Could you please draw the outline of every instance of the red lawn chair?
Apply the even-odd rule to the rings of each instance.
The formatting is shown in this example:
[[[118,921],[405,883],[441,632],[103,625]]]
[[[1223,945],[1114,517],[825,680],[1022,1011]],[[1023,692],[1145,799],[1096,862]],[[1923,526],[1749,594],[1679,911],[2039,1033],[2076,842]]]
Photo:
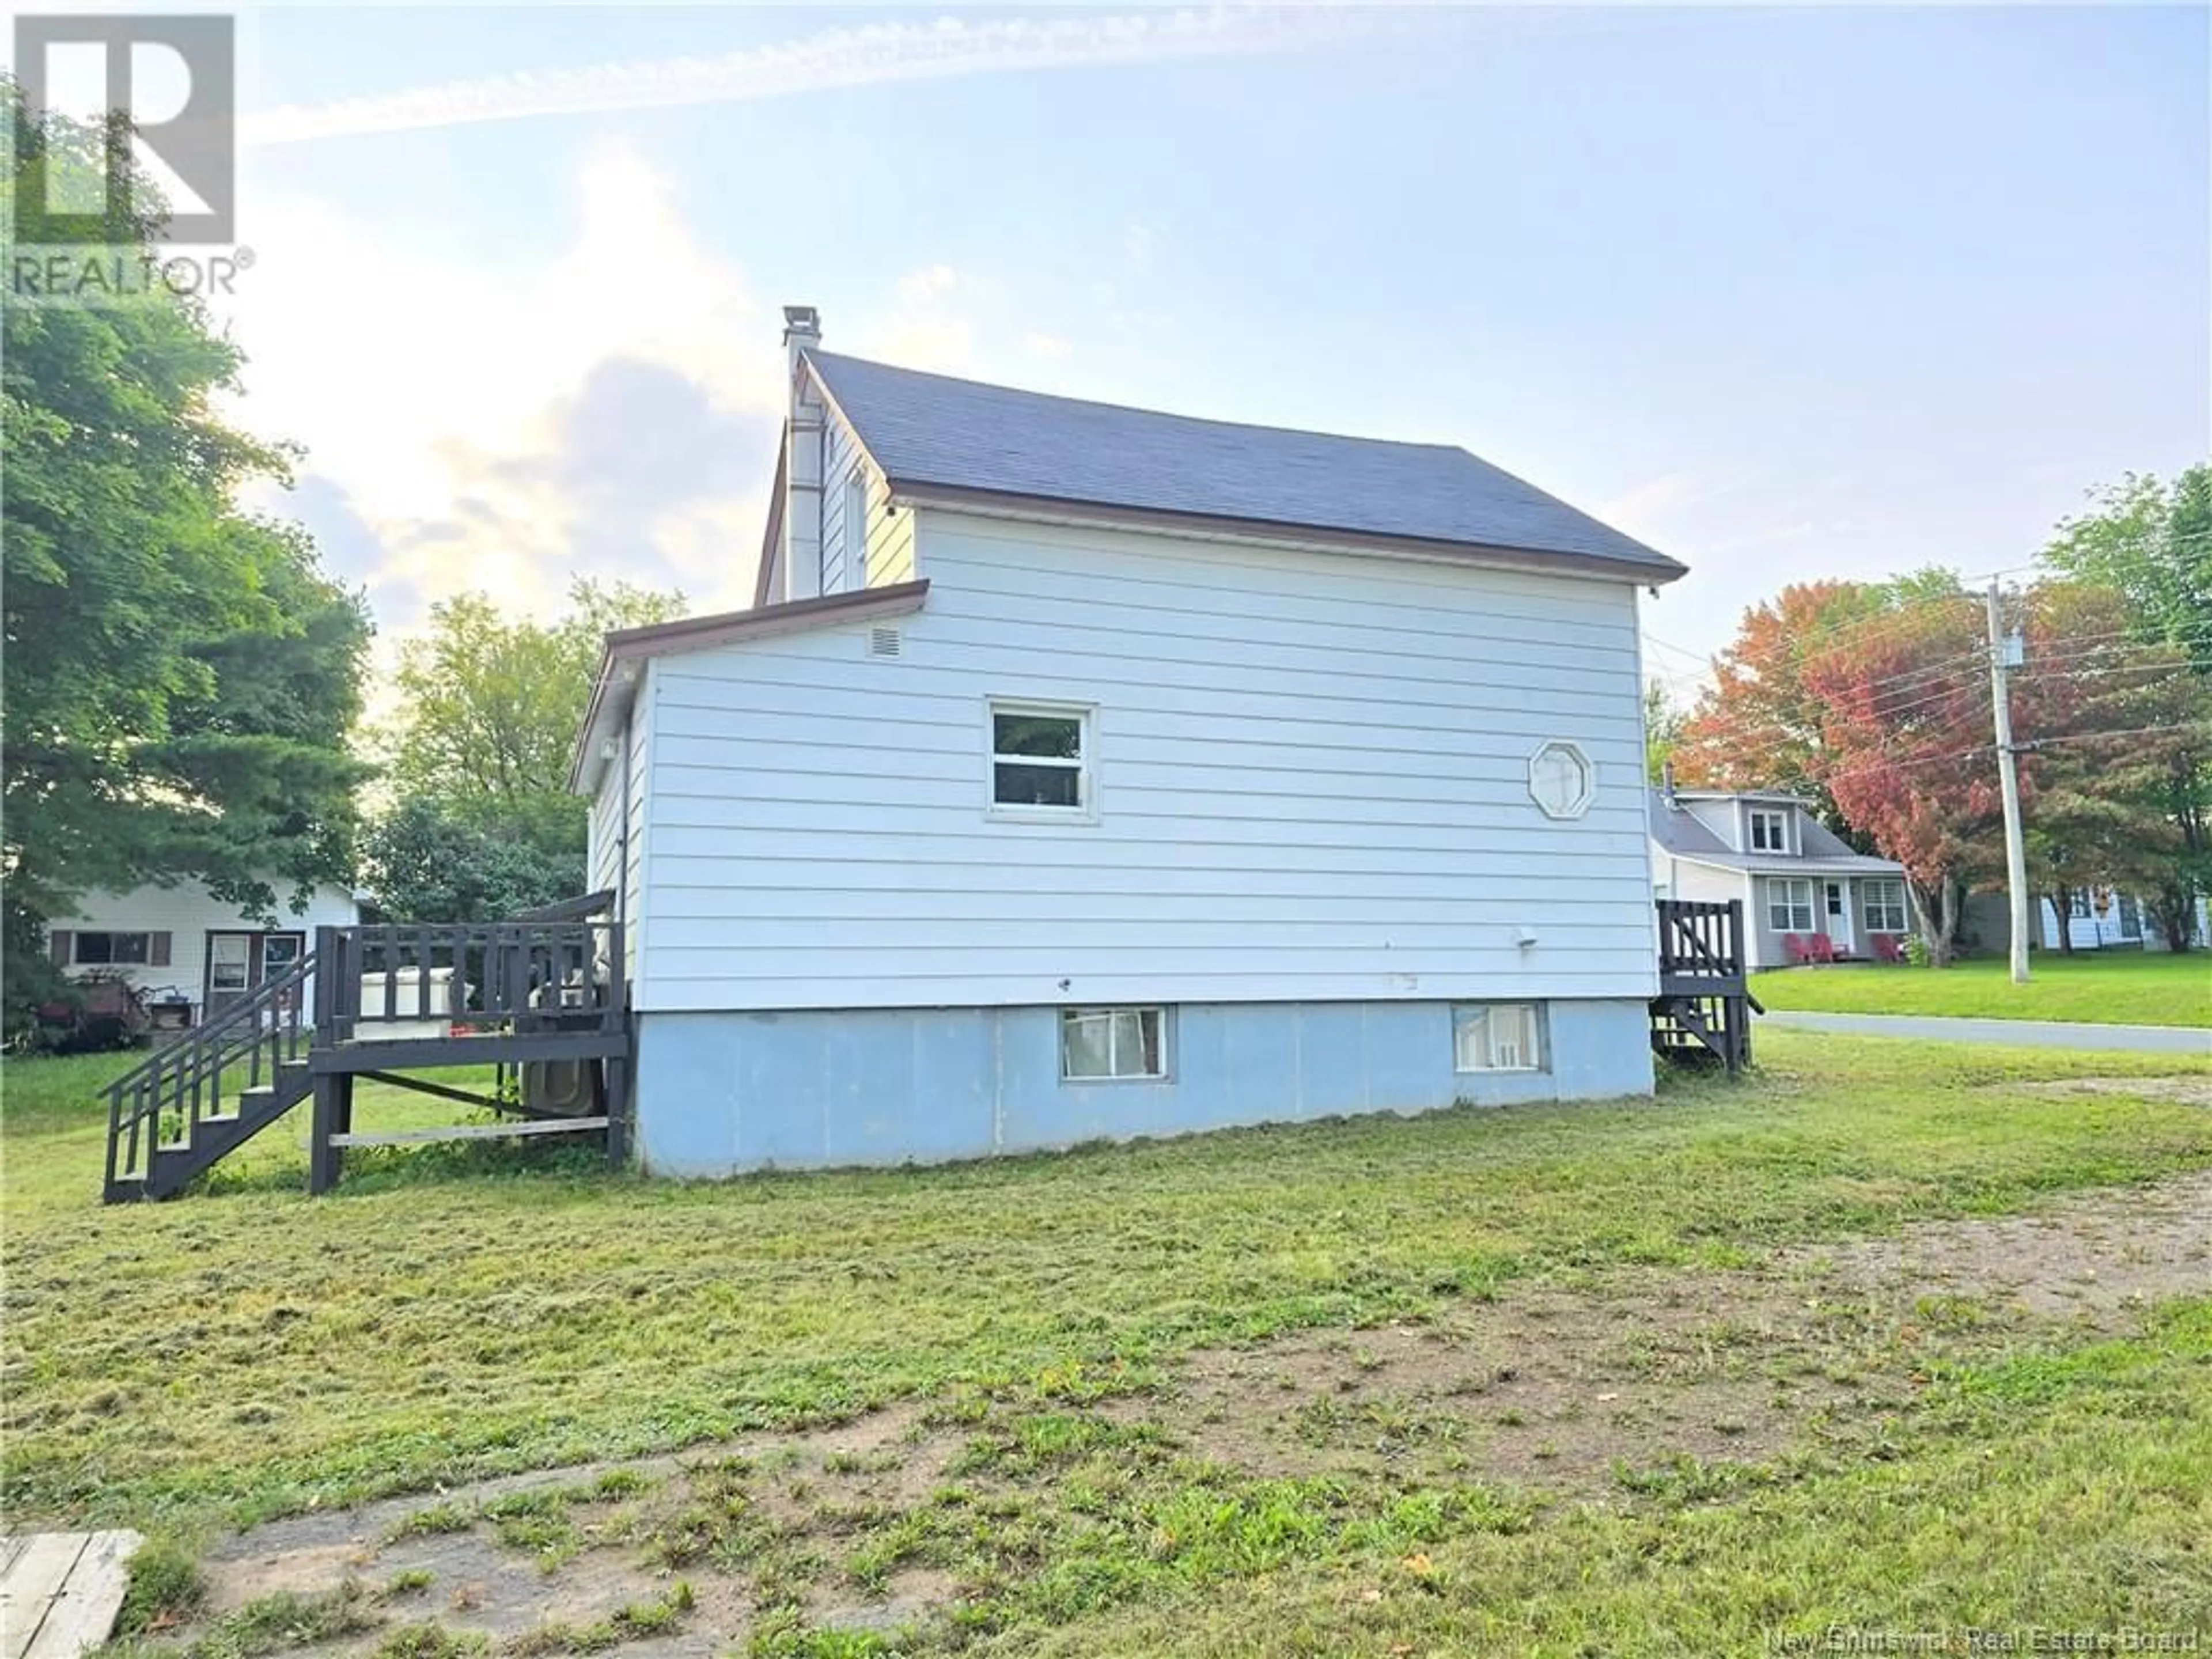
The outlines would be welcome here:
[[[1870,936],[1874,954],[1879,961],[1887,963],[1901,963],[1908,960],[1903,940],[1899,935],[1887,933],[1878,933]]]
[[[1826,933],[1815,933],[1808,937],[1806,942],[1811,959],[1814,963],[1832,964],[1836,959],[1832,941]]]
[[[1783,945],[1792,965],[1802,965],[1812,960],[1811,954],[1805,938],[1794,933],[1783,935]]]

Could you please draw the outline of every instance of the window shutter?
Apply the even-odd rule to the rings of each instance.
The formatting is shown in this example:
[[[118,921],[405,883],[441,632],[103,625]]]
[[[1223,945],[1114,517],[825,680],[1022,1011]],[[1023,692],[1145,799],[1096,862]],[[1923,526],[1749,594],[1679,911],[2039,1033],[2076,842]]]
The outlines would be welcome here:
[[[54,929],[50,931],[49,947],[51,958],[55,965],[64,967],[70,964],[73,938],[72,931],[64,929]]]
[[[155,932],[149,934],[149,964],[155,966],[168,966],[171,963],[172,934],[167,932]]]

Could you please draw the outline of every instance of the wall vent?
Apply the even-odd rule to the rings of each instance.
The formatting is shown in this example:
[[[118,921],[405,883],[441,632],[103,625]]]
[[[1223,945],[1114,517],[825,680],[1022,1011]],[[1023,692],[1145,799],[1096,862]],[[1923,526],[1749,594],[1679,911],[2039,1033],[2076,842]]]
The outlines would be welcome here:
[[[870,629],[867,649],[867,653],[871,658],[890,659],[901,656],[902,641],[900,630],[896,627],[878,626]]]

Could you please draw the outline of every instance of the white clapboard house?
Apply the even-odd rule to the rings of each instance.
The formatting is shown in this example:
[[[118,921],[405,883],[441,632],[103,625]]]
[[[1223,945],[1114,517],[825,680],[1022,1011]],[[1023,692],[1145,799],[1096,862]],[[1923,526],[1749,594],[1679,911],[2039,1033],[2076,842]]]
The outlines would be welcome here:
[[[55,920],[48,933],[48,947],[53,962],[76,980],[115,979],[128,982],[157,1011],[174,1011],[173,1024],[194,1025],[292,969],[308,953],[318,926],[351,926],[360,921],[359,905],[349,888],[325,884],[313,888],[301,911],[290,909],[291,884],[274,877],[264,878],[279,896],[275,922],[212,895],[203,883],[187,878],[167,886],[149,884],[123,892],[89,891],[77,901],[74,915]]]
[[[617,893],[635,1012],[637,1136],[645,1164],[665,1173],[936,1159],[1321,1115],[1646,1093],[1653,1085],[1646,1008],[1657,982],[1643,769],[1638,597],[1684,567],[1463,450],[1191,419],[948,379],[823,352],[811,308],[787,310],[791,400],[753,607],[610,635],[576,759],[574,787],[592,798],[592,885]]]

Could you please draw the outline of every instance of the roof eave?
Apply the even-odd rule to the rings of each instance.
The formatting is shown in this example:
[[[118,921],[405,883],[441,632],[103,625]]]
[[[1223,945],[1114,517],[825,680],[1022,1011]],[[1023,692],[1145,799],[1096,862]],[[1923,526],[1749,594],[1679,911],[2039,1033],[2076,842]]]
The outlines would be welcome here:
[[[1656,552],[1651,562],[1569,551],[1456,542],[1146,508],[951,485],[893,476],[888,481],[891,498],[899,504],[1045,522],[1154,532],[1290,549],[1408,557],[1557,574],[1577,574],[1652,586],[1671,583],[1687,574],[1687,566]]]
[[[1823,874],[1903,875],[1903,866],[1896,861],[1856,854],[1853,859],[1787,859],[1768,862],[1757,862],[1742,854],[1684,852],[1670,848],[1655,836],[1652,842],[1668,858],[1708,868],[1747,875],[1812,875]]]
[[[569,785],[573,793],[591,793],[597,788],[599,749],[613,733],[616,722],[627,717],[632,690],[645,662],[659,657],[828,627],[911,614],[922,607],[931,584],[923,580],[611,631],[607,635],[591,699],[572,761]]]

